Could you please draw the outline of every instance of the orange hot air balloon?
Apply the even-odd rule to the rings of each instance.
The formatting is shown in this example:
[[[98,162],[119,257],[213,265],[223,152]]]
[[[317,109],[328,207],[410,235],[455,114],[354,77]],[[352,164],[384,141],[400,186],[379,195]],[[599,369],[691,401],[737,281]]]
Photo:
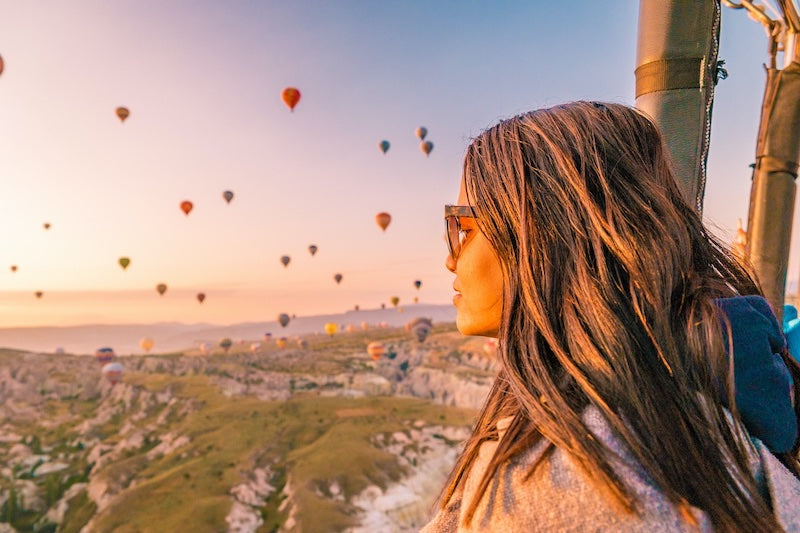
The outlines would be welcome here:
[[[331,322],[324,324],[324,330],[328,335],[333,336],[338,330],[338,325],[335,323]]]
[[[346,328],[346,331],[349,333],[354,333],[356,330],[356,326],[352,324],[348,324]]]
[[[147,337],[140,339],[140,346],[145,352],[149,352],[152,349],[154,345],[154,340],[151,338]]]
[[[385,352],[385,347],[382,343],[378,342],[371,342],[367,347],[367,351],[370,356],[374,361],[378,361]]]
[[[181,210],[188,216],[191,211],[192,211],[193,207],[193,203],[190,201],[186,200],[186,201],[181,202],[180,207]]]
[[[10,268],[11,272],[17,272],[18,268],[17,265],[11,265]]]
[[[281,337],[277,339],[276,340],[276,345],[281,349],[285,348],[287,344],[288,339],[285,337]]]
[[[293,110],[301,98],[301,94],[299,90],[293,87],[288,87],[282,90],[281,97],[283,101],[290,109],[293,113]]]
[[[51,226],[51,224],[47,222],[46,221],[43,225],[43,226],[45,230],[49,230]]]
[[[161,283],[156,286],[156,289],[159,294],[163,296],[167,289],[167,285],[163,283]]]
[[[420,145],[421,150],[427,155],[425,156],[429,156],[429,155],[433,149],[434,145],[431,141],[422,141]]]
[[[43,296],[43,292],[41,291],[36,291],[35,294],[36,298],[41,298]]]
[[[116,113],[121,122],[123,122],[127,119],[130,114],[129,109],[125,107],[119,107],[116,109]]]
[[[381,212],[376,215],[375,220],[376,218],[376,223],[380,226],[383,231],[385,231],[391,221],[391,215],[385,212]]]
[[[202,304],[204,301],[206,297],[205,293],[203,293],[201,292],[196,295],[197,300]]]
[[[390,301],[394,307],[397,307],[399,303],[400,298],[396,296],[392,296],[390,299]]]

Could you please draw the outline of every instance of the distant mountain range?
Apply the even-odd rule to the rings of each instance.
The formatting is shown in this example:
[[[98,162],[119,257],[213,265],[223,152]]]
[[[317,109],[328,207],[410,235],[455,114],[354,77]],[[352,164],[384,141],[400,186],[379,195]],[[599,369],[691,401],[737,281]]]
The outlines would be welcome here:
[[[197,346],[203,342],[217,343],[221,337],[229,337],[233,340],[254,341],[264,340],[265,333],[271,333],[273,338],[323,333],[324,323],[335,322],[342,330],[351,324],[360,329],[365,321],[371,328],[383,322],[392,327],[402,326],[413,318],[421,316],[431,318],[436,323],[454,322],[456,317],[455,308],[451,305],[434,305],[417,304],[399,308],[371,309],[335,314],[295,317],[284,329],[276,321],[239,323],[230,325],[167,323],[109,325],[89,325],[62,327],[40,327],[0,328],[0,347],[5,347],[53,354],[59,347],[67,353],[80,354],[92,354],[98,347],[109,346],[119,355],[144,353],[139,344],[141,338],[148,337],[156,342],[151,353],[161,353],[179,351]]]

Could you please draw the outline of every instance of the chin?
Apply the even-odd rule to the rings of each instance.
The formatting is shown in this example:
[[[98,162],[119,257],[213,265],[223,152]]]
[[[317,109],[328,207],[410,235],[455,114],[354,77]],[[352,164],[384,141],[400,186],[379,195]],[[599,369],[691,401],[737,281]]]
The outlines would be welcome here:
[[[499,333],[499,326],[495,324],[482,324],[464,317],[459,314],[456,320],[456,326],[460,333],[467,336],[480,336],[497,338]]]

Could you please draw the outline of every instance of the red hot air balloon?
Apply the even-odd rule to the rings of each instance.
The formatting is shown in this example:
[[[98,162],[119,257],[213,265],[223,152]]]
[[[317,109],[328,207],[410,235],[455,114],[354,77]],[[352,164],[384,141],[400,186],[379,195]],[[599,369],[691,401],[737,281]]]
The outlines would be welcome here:
[[[199,303],[203,303],[206,297],[205,293],[200,292],[200,293],[197,294],[196,297]]]
[[[188,216],[190,212],[191,212],[193,208],[193,203],[190,201],[186,200],[180,203],[180,209]]]
[[[384,232],[390,223],[392,218],[390,214],[385,212],[381,212],[376,215],[375,220],[376,218],[376,222],[380,227]]]
[[[292,112],[302,96],[299,90],[293,87],[288,87],[282,90],[281,97],[284,103],[289,107]]]

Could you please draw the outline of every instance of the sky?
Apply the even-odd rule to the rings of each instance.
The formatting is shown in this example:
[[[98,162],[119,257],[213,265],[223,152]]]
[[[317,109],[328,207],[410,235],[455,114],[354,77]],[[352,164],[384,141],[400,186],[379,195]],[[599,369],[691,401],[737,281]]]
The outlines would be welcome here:
[[[0,327],[104,323],[203,322],[223,324],[274,319],[279,312],[308,315],[378,307],[397,295],[406,307],[414,302],[450,303],[453,277],[444,267],[442,205],[456,200],[463,156],[469,140],[501,118],[580,98],[633,104],[638,1],[427,2],[305,1],[290,2],[181,0],[26,2],[0,0],[0,52],[6,67],[0,78]],[[734,238],[737,218],[746,219],[766,57],[765,31],[742,12],[723,9],[721,52],[731,77],[717,85],[704,217],[727,242]],[[800,270],[800,237],[794,232],[788,278],[795,281]],[[298,87],[303,96],[292,113],[279,98],[286,86]],[[426,158],[413,131],[424,125],[435,148]],[[374,221],[377,212],[388,211],[393,220],[384,233]],[[123,124],[114,113],[119,105],[131,109]],[[188,217],[178,207],[186,199],[195,205]],[[392,144],[385,156],[377,147],[384,138]],[[229,205],[221,198],[224,189],[236,194]],[[125,271],[116,262],[124,255],[132,261]],[[154,289],[159,282],[169,285],[163,297]],[[292,257],[287,269],[278,261],[283,254]],[[313,258],[306,249],[311,243],[320,249]],[[201,291],[207,296],[201,305],[194,296]]]

